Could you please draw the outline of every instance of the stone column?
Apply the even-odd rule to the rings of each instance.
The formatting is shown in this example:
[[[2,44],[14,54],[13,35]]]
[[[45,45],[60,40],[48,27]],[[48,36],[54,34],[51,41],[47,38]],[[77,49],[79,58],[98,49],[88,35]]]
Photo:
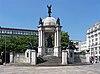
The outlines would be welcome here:
[[[43,31],[41,30],[39,30],[39,43],[38,52],[38,56],[41,55],[42,57],[43,53]]]
[[[57,29],[57,47],[59,47],[59,33]]]
[[[64,65],[68,64],[67,60],[68,58],[68,56],[67,58],[68,54],[67,50],[62,50],[62,64]]]
[[[41,40],[40,38],[41,42],[40,40],[41,46],[42,48],[43,44],[43,32],[41,30]]]
[[[57,34],[55,30],[55,48],[57,45]]]
[[[99,47],[97,47],[97,62],[99,62]]]
[[[42,50],[44,56],[45,54],[46,56],[45,47],[45,32],[43,31],[42,35],[43,34],[42,40],[43,40],[42,48],[43,52]]]
[[[56,44],[55,42],[54,52],[54,56],[58,56],[56,57],[61,56],[60,53],[61,55],[61,51],[60,42],[60,28],[58,26],[56,29],[55,38]]]
[[[36,65],[37,58],[37,54],[35,50],[31,50],[31,65]]]
[[[40,34],[41,35],[39,30],[38,34],[39,32],[38,37],[39,35],[39,40],[38,43],[40,48],[41,44],[40,41],[41,43],[40,38],[41,38]]]
[[[57,56],[58,57],[59,52],[58,41],[58,34],[57,33],[59,32],[55,32],[55,43],[54,52],[54,56]]]

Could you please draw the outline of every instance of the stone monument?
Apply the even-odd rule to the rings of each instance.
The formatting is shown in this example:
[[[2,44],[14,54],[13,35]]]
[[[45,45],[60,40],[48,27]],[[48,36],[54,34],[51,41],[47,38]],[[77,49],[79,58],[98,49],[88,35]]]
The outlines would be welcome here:
[[[60,34],[62,25],[61,27],[60,23],[60,19],[58,19],[60,18],[56,19],[53,17],[51,17],[51,12],[52,14],[51,9],[52,5],[48,6],[50,5],[47,5],[48,9],[48,17],[44,18],[45,19],[40,18],[38,28],[39,41],[37,42],[39,42],[38,45],[39,43],[38,48],[38,56],[41,55],[39,56],[48,55],[49,52],[49,54],[52,53],[51,55],[56,56],[57,56],[57,57],[61,55],[61,48],[60,41],[61,43]],[[50,36],[54,35],[54,47],[52,44],[52,37]]]
[[[67,51],[68,49],[68,62],[70,63],[74,63],[74,50],[75,48],[73,46],[73,42],[70,40],[68,44]]]

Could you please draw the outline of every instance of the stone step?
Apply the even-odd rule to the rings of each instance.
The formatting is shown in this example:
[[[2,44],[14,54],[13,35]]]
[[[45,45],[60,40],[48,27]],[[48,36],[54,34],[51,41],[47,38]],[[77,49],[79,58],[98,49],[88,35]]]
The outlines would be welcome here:
[[[41,65],[61,65],[61,57],[51,56],[45,56],[41,57],[38,57],[38,63],[36,64]]]

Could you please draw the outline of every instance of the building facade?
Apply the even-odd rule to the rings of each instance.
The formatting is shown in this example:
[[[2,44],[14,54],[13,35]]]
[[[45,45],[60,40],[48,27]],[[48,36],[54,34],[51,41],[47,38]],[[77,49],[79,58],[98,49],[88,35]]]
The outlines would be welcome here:
[[[96,58],[97,58],[98,61],[100,61],[100,22],[95,23],[92,27],[90,27],[87,31],[87,50],[89,50],[90,57],[91,56],[92,56]]]
[[[81,52],[81,41],[79,40],[72,40],[72,41],[77,49],[73,51],[76,52]]]
[[[87,41],[82,41],[81,44],[81,51],[86,51],[87,49]]]
[[[33,30],[23,29],[9,28],[4,28],[0,27],[0,37],[7,36],[34,36],[38,37],[38,31],[37,30]]]

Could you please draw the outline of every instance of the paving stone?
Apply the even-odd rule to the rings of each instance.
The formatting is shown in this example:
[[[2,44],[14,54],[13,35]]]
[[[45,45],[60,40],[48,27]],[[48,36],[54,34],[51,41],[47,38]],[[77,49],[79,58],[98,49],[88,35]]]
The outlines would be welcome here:
[[[40,67],[42,66],[11,66],[7,65],[7,66],[0,65],[0,74],[100,74],[100,63],[96,63],[98,64],[89,65],[85,65],[75,66],[54,66],[50,67],[44,66]]]

